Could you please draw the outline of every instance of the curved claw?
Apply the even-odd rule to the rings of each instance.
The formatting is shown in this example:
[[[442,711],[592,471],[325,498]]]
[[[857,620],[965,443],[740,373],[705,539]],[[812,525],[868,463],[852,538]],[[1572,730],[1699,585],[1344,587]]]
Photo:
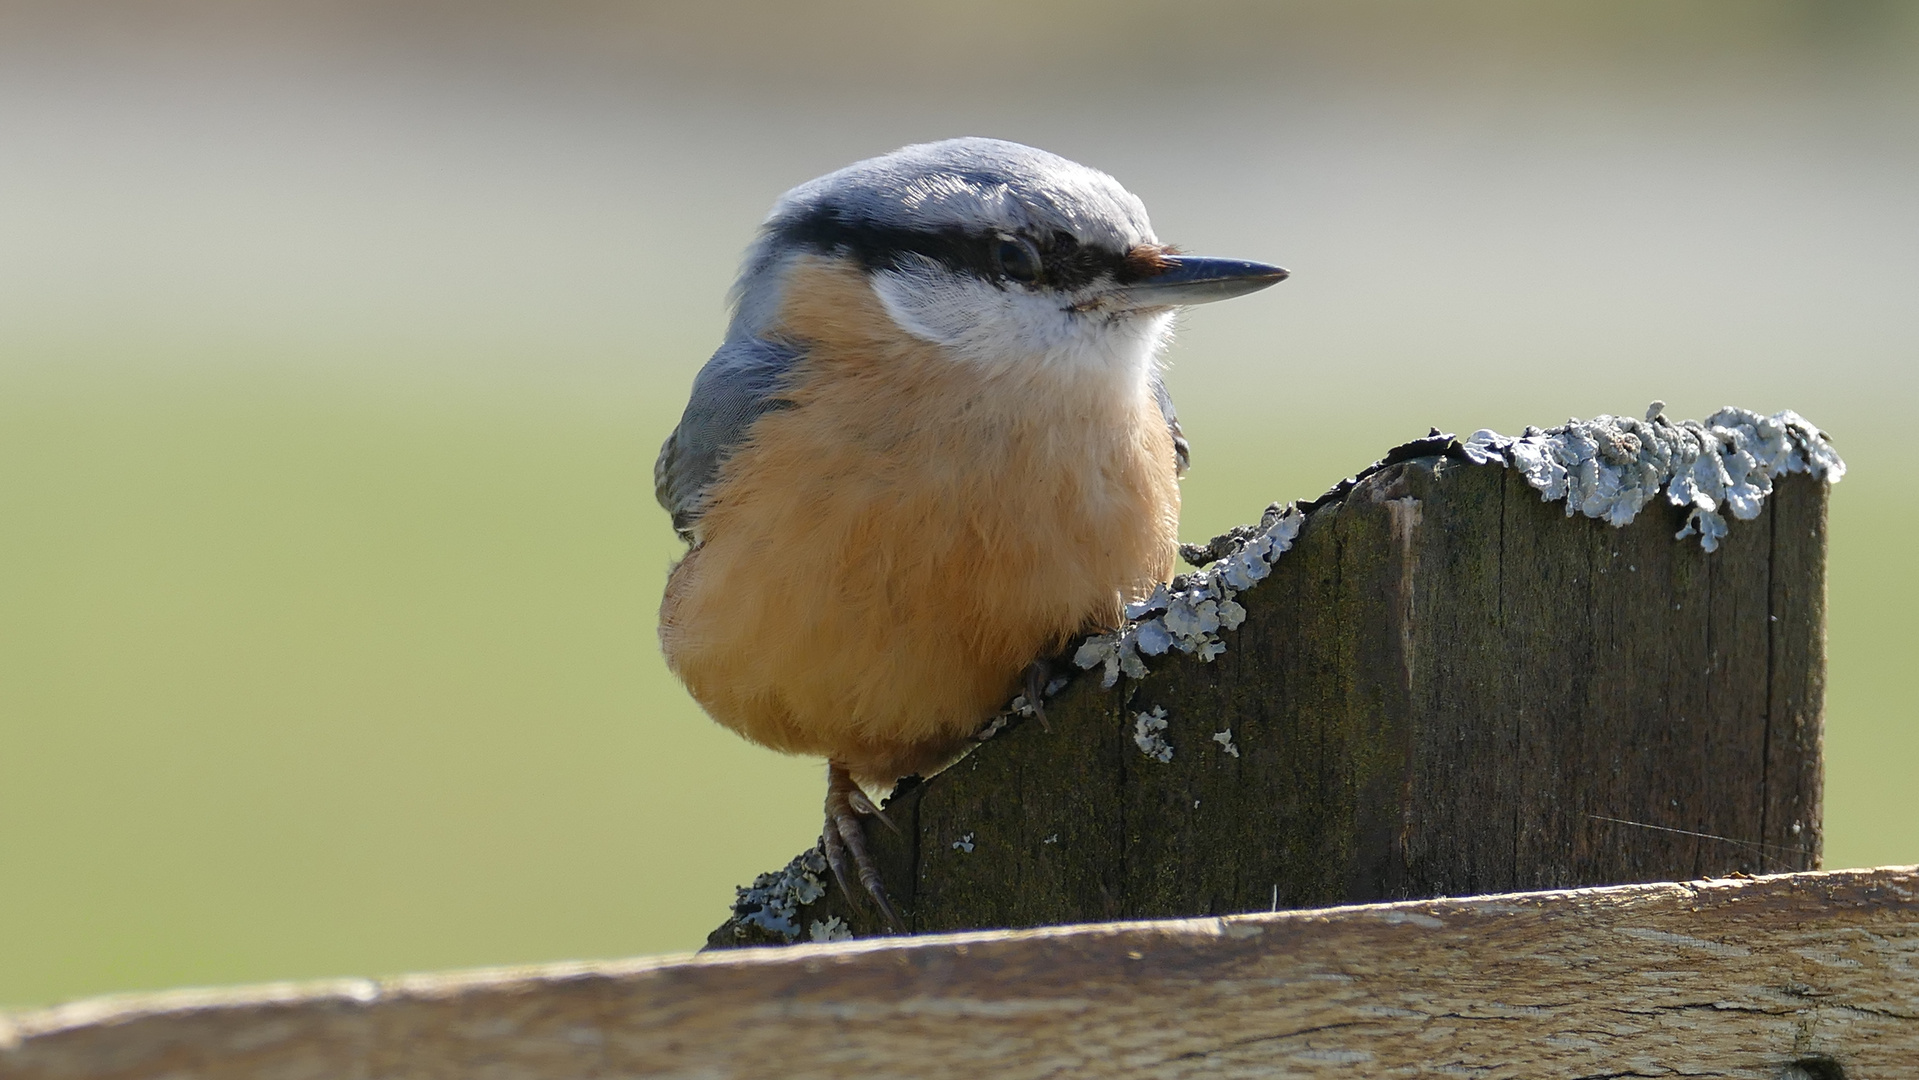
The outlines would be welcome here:
[[[829,812],[822,834],[822,844],[825,856],[841,894],[845,896],[851,896],[846,874],[845,862],[846,856],[845,847],[836,822]]]
[[[903,835],[901,830],[880,807],[873,803],[863,790],[855,787],[848,797],[848,801],[855,812],[863,816],[870,816],[876,818],[896,835]]]
[[[1035,659],[1024,672],[1024,695],[1042,730],[1050,734],[1051,729],[1047,719],[1045,700],[1045,689],[1051,677],[1051,664],[1046,657]]]
[[[898,828],[885,818],[852,780],[850,772],[837,763],[829,763],[828,790],[825,804],[826,816],[823,840],[827,858],[843,894],[850,899],[853,895],[846,882],[846,854],[851,854],[859,882],[893,931],[900,935],[908,931],[887,897],[878,870],[867,850],[864,827],[860,813],[872,813],[897,832]]]

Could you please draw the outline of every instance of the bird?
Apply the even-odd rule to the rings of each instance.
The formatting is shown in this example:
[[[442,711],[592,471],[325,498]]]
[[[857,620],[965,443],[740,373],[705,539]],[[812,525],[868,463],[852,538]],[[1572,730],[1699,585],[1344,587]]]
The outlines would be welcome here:
[[[696,375],[684,413],[655,461],[655,493],[688,549],[669,571],[658,631],[667,665],[710,717],[756,744],[828,761],[822,849],[844,894],[851,872],[891,928],[905,932],[868,850],[864,818],[890,822],[866,793],[950,764],[1021,686],[1043,685],[1047,662],[1079,635],[1119,626],[1124,607],[1173,577],[1182,476],[1191,455],[1160,370],[1178,308],[1247,294],[1284,280],[1289,271],[1266,263],[1188,255],[1158,241],[1142,201],[1108,174],[1031,146],[971,136],[906,146],[803,183],[778,198],[743,259],[722,344]]]

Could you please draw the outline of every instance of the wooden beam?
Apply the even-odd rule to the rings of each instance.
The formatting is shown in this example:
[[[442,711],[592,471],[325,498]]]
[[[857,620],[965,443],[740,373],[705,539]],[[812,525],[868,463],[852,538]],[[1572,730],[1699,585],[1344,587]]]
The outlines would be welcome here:
[[[0,1018],[0,1075],[10,1080],[76,1080],[405,1077],[420,1080],[557,1080],[604,1076],[747,1077],[842,1080],[855,1074],[936,1078],[1457,1075],[1536,1078],[1688,1075],[1803,1080],[1919,1074],[1919,866],[1400,903],[1171,921],[1076,926],[719,952],[691,957],[105,999]]]

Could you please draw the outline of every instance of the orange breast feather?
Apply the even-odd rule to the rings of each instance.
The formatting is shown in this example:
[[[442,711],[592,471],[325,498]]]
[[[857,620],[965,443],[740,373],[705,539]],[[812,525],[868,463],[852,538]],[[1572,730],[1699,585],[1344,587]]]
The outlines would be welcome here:
[[[882,784],[942,765],[1015,690],[1025,666],[1088,627],[1115,625],[1123,602],[1171,576],[1179,508],[1171,438],[1144,378],[1052,371],[1039,362],[992,376],[896,329],[858,270],[816,259],[791,271],[782,312],[782,332],[806,346],[789,394],[795,405],[763,416],[721,471],[701,523],[702,543],[674,570],[662,609],[661,639],[670,665],[715,720],[768,747],[840,760],[863,780]]]

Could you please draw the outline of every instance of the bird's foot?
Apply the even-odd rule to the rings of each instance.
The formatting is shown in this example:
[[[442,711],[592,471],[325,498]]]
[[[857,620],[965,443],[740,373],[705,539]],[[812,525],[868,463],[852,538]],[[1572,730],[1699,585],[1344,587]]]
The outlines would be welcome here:
[[[848,888],[847,855],[851,855],[858,881],[895,933],[905,934],[906,928],[888,899],[877,868],[867,850],[863,816],[873,816],[897,834],[900,830],[868,797],[853,780],[849,771],[837,762],[829,762],[828,789],[825,804],[826,817],[822,837],[826,857],[841,891],[851,903],[853,892]]]

